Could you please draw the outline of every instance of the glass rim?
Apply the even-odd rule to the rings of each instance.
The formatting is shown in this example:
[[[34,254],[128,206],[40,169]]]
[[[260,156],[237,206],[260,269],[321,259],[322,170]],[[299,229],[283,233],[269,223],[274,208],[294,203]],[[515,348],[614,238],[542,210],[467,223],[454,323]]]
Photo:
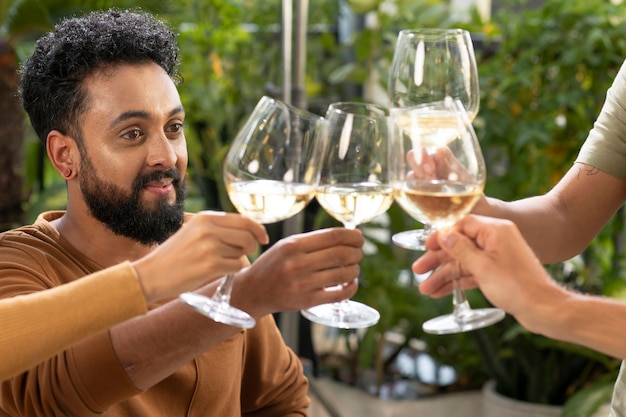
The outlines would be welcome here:
[[[340,101],[329,104],[326,117],[331,111],[340,114],[354,114],[355,117],[371,117],[371,115],[381,116],[385,117],[389,115],[389,108],[386,107],[380,104],[368,102],[348,101]],[[359,113],[348,110],[351,108],[359,109],[357,108],[368,110],[368,114]]]
[[[463,112],[467,115],[468,111],[460,99],[448,96],[442,100],[435,100],[430,102],[426,102],[404,107],[395,107],[389,110],[390,116],[396,116],[399,114],[406,114],[419,113],[425,109],[433,109],[433,108],[458,112]]]
[[[448,34],[446,33],[455,34],[461,34],[470,33],[468,30],[460,28],[406,28],[408,29],[403,29],[399,31],[399,35],[402,34],[410,35],[423,33],[424,34]]]
[[[256,104],[255,108],[266,102],[270,104],[275,104],[281,106],[300,117],[319,120],[323,119],[323,116],[317,114],[305,109],[296,106],[292,104],[287,103],[280,99],[266,95],[263,95]]]

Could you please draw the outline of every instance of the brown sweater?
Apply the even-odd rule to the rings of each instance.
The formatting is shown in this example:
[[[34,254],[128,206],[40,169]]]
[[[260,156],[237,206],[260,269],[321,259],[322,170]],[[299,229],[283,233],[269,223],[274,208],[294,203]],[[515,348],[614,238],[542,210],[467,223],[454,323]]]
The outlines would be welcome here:
[[[152,388],[140,393],[128,379],[115,354],[108,331],[103,332],[81,342],[24,373],[3,382],[0,403],[0,416],[89,416],[94,415],[163,417],[188,416],[306,416],[309,402],[307,395],[308,384],[298,359],[284,343],[272,317],[266,315],[252,330],[243,330],[209,351],[204,353]],[[71,282],[103,269],[66,242],[48,222],[62,213],[43,213],[34,225],[20,228],[0,235],[0,298],[40,291]],[[101,271],[115,276],[119,273],[114,269]]]

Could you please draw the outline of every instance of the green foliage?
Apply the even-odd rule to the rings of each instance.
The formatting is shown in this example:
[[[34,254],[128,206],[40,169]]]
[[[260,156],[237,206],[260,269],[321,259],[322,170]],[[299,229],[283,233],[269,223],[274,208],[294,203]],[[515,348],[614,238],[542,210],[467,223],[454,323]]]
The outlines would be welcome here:
[[[224,193],[221,177],[221,162],[232,140],[243,121],[263,95],[282,95],[282,58],[280,26],[281,18],[281,2],[277,0],[264,2],[214,0],[214,1],[181,0],[171,20],[180,30],[180,39],[183,82],[179,88],[186,111],[186,133],[189,149],[191,174],[208,208],[233,209]],[[320,77],[316,70],[326,47],[335,45],[326,37],[320,42],[309,41],[307,45],[309,64],[309,77]],[[324,25],[334,6],[332,1],[321,1],[312,10],[310,25]],[[322,88],[312,88],[309,93]]]
[[[239,127],[240,121],[253,107],[257,96],[262,96],[262,72],[252,62],[252,57],[259,56],[259,51],[254,51],[254,36],[241,27],[244,11],[240,3],[226,1],[200,2],[191,0],[179,2],[179,13],[171,18],[180,30],[179,42],[181,49],[182,73],[184,82],[178,87],[186,110],[186,133],[189,151],[191,173],[204,198],[207,208],[221,208],[224,202],[218,199],[225,194],[218,192],[221,181],[220,161],[224,157],[227,145]]]
[[[0,37],[11,42],[17,42],[24,39],[31,41],[52,28],[52,26],[62,18],[85,13],[94,10],[101,10],[113,7],[137,9],[139,8],[159,14],[169,12],[174,1],[160,0],[146,0],[142,1],[134,0],[0,0]]]
[[[608,403],[612,396],[615,383],[614,375],[608,374],[597,379],[593,385],[587,387],[575,393],[567,402],[564,406],[562,415],[568,417],[587,417],[593,415],[598,408]]]
[[[330,57],[328,63],[332,69],[329,75],[329,81],[337,87],[343,83],[350,83],[358,85],[366,84],[372,78],[379,81],[383,90],[387,89],[388,70],[393,54],[398,33],[401,29],[423,27],[452,27],[455,22],[450,19],[450,9],[447,1],[437,0],[400,0],[393,2],[385,2],[376,0],[366,1],[348,1],[349,6],[354,6],[350,11],[356,14],[357,18],[363,18],[363,13],[369,13],[368,23],[356,24],[356,28],[345,41],[338,46],[339,50]],[[351,96],[349,91],[343,90],[343,99],[368,98],[362,96],[359,88],[355,96]]]
[[[561,405],[565,404],[573,394],[593,384],[596,380],[608,377],[614,381],[619,361],[590,349],[568,343],[553,340],[540,335],[530,333],[508,316],[504,321],[480,332],[471,333],[483,360],[489,370],[489,375],[496,381],[497,391],[504,395],[518,400],[544,404]]]
[[[601,108],[606,92],[626,55],[626,23],[623,18],[626,7],[605,1],[579,1],[549,0],[542,8],[526,11],[521,14],[502,13],[494,18],[502,23],[498,35],[486,37],[486,42],[493,42],[496,52],[490,56],[479,56],[479,69],[482,96],[481,107],[476,125],[488,161],[490,174],[486,190],[487,194],[507,200],[546,193],[570,166]]]

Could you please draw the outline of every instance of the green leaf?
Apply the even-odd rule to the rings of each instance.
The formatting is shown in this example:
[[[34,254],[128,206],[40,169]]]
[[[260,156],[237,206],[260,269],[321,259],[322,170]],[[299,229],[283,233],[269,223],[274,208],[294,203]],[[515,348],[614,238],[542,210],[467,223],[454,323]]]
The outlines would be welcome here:
[[[599,408],[609,402],[613,393],[615,380],[614,376],[610,378],[604,378],[598,381],[591,386],[581,390],[574,394],[565,404],[561,416],[564,417],[592,417]]]

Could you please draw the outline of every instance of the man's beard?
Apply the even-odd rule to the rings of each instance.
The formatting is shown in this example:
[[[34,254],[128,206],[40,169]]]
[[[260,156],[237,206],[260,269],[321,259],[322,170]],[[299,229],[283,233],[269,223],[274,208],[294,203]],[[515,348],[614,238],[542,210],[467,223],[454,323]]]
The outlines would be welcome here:
[[[166,171],[157,171],[144,175],[139,175],[134,181],[130,195],[115,184],[98,178],[91,160],[86,154],[81,157],[81,173],[79,180],[82,193],[92,216],[103,223],[114,233],[147,245],[163,242],[181,227],[184,217],[184,206],[186,190],[186,181],[180,179],[180,172],[176,169],[170,169]],[[144,185],[152,181],[158,181],[164,178],[172,178],[177,200],[173,203],[169,203],[165,197],[157,201],[154,208],[145,207],[140,200],[140,194]]]

